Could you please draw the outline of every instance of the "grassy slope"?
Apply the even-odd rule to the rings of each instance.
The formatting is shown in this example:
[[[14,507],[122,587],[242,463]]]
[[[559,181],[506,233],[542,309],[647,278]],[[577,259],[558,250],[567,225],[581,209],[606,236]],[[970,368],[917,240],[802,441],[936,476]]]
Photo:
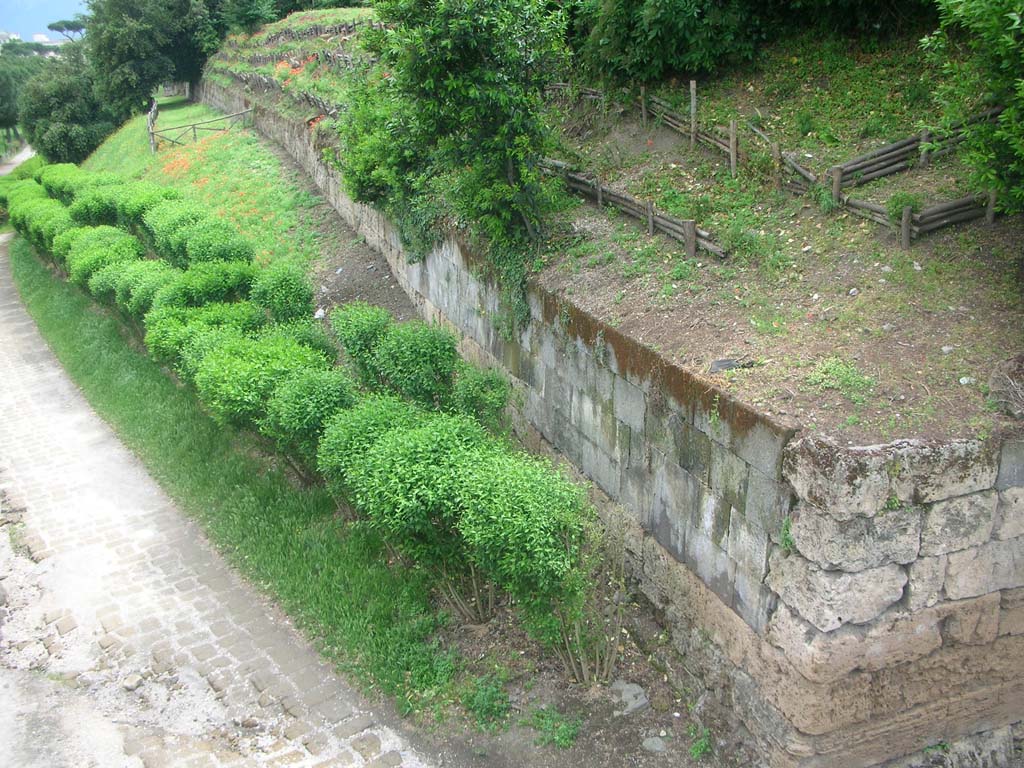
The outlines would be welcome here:
[[[124,327],[73,286],[55,279],[21,238],[15,241],[11,255],[15,282],[39,330],[92,406],[113,428],[184,511],[200,520],[211,538],[241,570],[274,595],[307,632],[321,641],[325,653],[369,686],[396,696],[409,707],[448,684],[453,674],[452,659],[436,650],[429,640],[437,624],[426,583],[413,572],[386,565],[379,540],[357,527],[347,527],[336,518],[334,504],[323,488],[295,488],[281,470],[262,458],[251,436],[218,426],[203,412],[191,391],[176,386],[154,362],[136,352],[122,335]]]
[[[133,118],[103,144],[82,166],[90,170],[109,172],[171,186],[229,220],[256,244],[259,261],[291,260],[306,266],[319,254],[315,231],[303,226],[305,212],[317,203],[317,199],[285,174],[280,160],[250,132],[236,129],[221,133],[209,133],[198,142],[180,146],[163,146],[156,155],[150,153],[144,115]],[[171,99],[161,106],[158,128],[163,129],[214,118],[220,115],[206,106],[190,104],[181,99]]]

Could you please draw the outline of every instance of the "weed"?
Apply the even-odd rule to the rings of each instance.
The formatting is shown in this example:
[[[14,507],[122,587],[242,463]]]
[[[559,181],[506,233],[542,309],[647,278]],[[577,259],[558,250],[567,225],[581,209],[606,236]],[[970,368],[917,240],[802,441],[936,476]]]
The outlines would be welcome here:
[[[861,373],[854,364],[846,362],[837,357],[828,357],[819,361],[805,379],[808,383],[816,386],[823,390],[836,390],[856,404],[863,404],[875,384],[874,379]]]
[[[698,760],[711,752],[712,746],[711,734],[709,728],[699,728],[695,725],[691,725],[689,732],[691,743],[689,754],[693,759]]]
[[[889,219],[895,224],[900,223],[904,209],[908,207],[915,213],[921,211],[922,199],[920,195],[912,193],[899,191],[892,194],[886,204],[886,209]]]
[[[523,723],[537,730],[539,735],[535,743],[542,746],[552,744],[561,749],[567,749],[575,743],[582,725],[582,719],[577,717],[572,718],[562,714],[556,708],[540,707],[533,710],[529,718]]]
[[[483,731],[495,730],[505,721],[510,709],[510,701],[504,687],[506,673],[502,670],[497,673],[492,673],[474,678],[462,698],[462,704],[473,718],[477,727]]]
[[[814,115],[807,110],[802,109],[796,113],[795,117],[796,129],[801,136],[806,136],[814,132],[816,128],[816,121]]]
[[[792,519],[787,516],[783,521],[781,526],[779,539],[780,545],[788,555],[796,550],[795,540],[792,534]]]
[[[720,395],[716,393],[713,398],[712,402],[712,406],[709,412],[709,422],[713,428],[717,428],[720,423],[720,416],[719,407]]]

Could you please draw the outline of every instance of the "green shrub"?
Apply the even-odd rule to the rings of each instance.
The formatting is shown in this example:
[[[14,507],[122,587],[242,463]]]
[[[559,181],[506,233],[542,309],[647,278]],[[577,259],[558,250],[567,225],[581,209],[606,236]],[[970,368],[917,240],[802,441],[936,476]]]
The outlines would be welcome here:
[[[444,405],[451,398],[455,368],[459,360],[455,336],[450,332],[438,326],[427,325],[418,320],[389,326],[379,340],[374,355],[374,366],[382,382],[387,386],[407,397],[428,407],[438,407]]]
[[[77,195],[74,201],[70,206],[70,212],[73,219],[81,225],[99,226],[104,224],[115,226],[119,223],[119,201],[122,191],[122,186],[100,185],[85,189]]]
[[[124,231],[110,226],[102,226],[82,229],[86,230],[74,239],[66,258],[69,278],[73,283],[85,287],[93,273],[111,263],[137,260],[143,257],[143,249],[137,239]]]
[[[45,158],[38,154],[24,162],[12,171],[9,175],[13,180],[35,179],[36,175],[41,174],[42,171],[48,164]]]
[[[227,303],[213,302],[200,307],[164,307],[152,310],[144,317],[145,343],[153,358],[159,362],[172,364],[176,363],[183,348],[197,334],[211,328],[229,327],[244,333],[254,331],[262,325],[265,320],[258,308],[247,301]]]
[[[176,241],[179,237],[183,241],[186,260],[190,264],[213,261],[234,261],[251,262],[254,255],[254,249],[251,242],[239,235],[232,225],[218,219],[203,219],[180,229],[172,239]]]
[[[492,369],[484,370],[464,362],[457,366],[451,402],[452,407],[455,411],[471,416],[492,432],[501,432],[506,426],[505,412],[511,393],[511,389],[508,379],[498,371]]]
[[[173,189],[165,188],[149,182],[136,182],[125,186],[119,201],[119,215],[123,223],[133,226],[143,226],[144,215],[151,209],[162,202],[180,200],[180,194]]]
[[[52,250],[54,236],[73,227],[74,225],[65,206],[59,202],[45,197],[22,196],[15,198],[11,208],[11,223],[17,229],[39,250],[48,252]]]
[[[30,199],[47,199],[46,191],[37,182],[30,180],[21,180],[11,183],[6,187],[2,203],[10,213],[13,208],[17,207],[19,203],[26,202]]]
[[[275,441],[282,450],[294,454],[309,466],[315,466],[318,444],[328,419],[339,410],[351,407],[355,402],[356,385],[345,372],[337,368],[330,368],[325,370],[300,371],[282,380],[274,390],[267,404],[266,415],[259,423],[260,432]]]
[[[39,172],[39,180],[49,196],[61,201],[66,205],[70,205],[73,199],[72,189],[76,186],[87,173],[78,166],[72,163],[59,163],[43,167]]]
[[[314,313],[313,289],[304,271],[296,265],[286,262],[277,262],[259,271],[252,286],[252,300],[267,310],[272,318],[279,322],[310,318]]]
[[[155,296],[161,288],[175,281],[181,275],[181,271],[162,260],[144,260],[123,265],[117,285],[115,300],[118,307],[139,321],[150,309]]]
[[[302,344],[318,351],[327,359],[333,362],[337,360],[338,354],[338,348],[335,342],[329,336],[320,322],[311,318],[281,323],[276,323],[274,326],[280,334],[286,335]]]
[[[583,490],[564,478],[546,461],[522,454],[485,448],[467,454],[457,493],[464,506],[459,529],[476,564],[528,611],[529,617],[539,621],[558,614],[564,607],[575,603],[584,586],[580,581],[579,565],[586,526],[586,506]]]
[[[363,383],[369,386],[375,386],[379,384],[374,363],[374,358],[377,345],[381,337],[393,323],[393,318],[387,310],[357,300],[336,309],[330,315],[331,325],[348,358]]]
[[[902,214],[905,207],[910,207],[913,213],[917,213],[921,210],[922,204],[922,199],[920,195],[907,192],[895,192],[890,197],[886,203],[886,210],[890,221],[897,225],[901,224],[902,218]]]
[[[228,337],[219,340],[218,345],[206,350],[195,366],[194,380],[200,399],[218,421],[243,426],[254,426],[263,415],[270,396],[279,382],[299,371],[329,368],[329,363],[320,353],[270,329],[256,338]]]
[[[122,263],[115,262],[107,265],[94,272],[88,281],[87,287],[90,294],[99,302],[109,304],[113,303],[119,279],[125,268]],[[134,263],[144,263],[144,259]]]
[[[318,450],[318,469],[325,478],[329,488],[336,496],[346,495],[349,475],[363,460],[367,452],[376,442],[393,429],[408,429],[423,421],[426,415],[416,406],[391,395],[374,394],[366,397],[347,410],[339,411],[327,423]]]
[[[176,266],[183,267],[187,266],[187,255],[184,250],[184,241],[175,236],[180,230],[206,218],[206,212],[197,205],[182,200],[169,200],[152,205],[142,216],[145,229],[152,240],[153,247],[157,254]]]
[[[405,556],[438,574],[460,574],[469,565],[464,544],[458,528],[461,516],[460,491],[462,474],[468,470],[467,451],[472,448],[481,449],[489,442],[488,435],[472,418],[435,413],[421,425],[408,429],[394,429],[384,434],[362,454],[347,476],[352,501],[373,527]]]
[[[175,306],[179,307],[198,306],[211,302],[224,302],[247,297],[256,271],[254,266],[245,262],[200,262],[179,273],[174,280],[168,282],[154,295],[152,307]]]
[[[67,258],[78,239],[87,234],[92,229],[88,227],[79,227],[66,230],[53,238],[52,249],[52,254],[56,262],[62,266],[66,266]]]

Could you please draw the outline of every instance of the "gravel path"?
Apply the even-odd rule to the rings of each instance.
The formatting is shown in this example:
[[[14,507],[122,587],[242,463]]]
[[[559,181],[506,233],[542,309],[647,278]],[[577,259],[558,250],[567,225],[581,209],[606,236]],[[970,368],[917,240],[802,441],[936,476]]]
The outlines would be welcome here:
[[[426,766],[426,762],[346,685],[271,603],[239,579],[85,401],[47,347],[21,303],[11,280],[7,236],[0,236],[0,533],[0,593],[0,753],[20,766],[360,766]]]

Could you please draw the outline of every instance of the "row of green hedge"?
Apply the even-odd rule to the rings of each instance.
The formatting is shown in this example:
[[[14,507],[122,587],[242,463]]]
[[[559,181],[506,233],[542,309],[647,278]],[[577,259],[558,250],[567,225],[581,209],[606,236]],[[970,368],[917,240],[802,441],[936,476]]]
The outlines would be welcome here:
[[[590,512],[582,492],[545,461],[529,457],[486,429],[500,430],[510,390],[506,379],[461,361],[453,333],[421,322],[395,323],[386,311],[358,302],[336,310],[330,319],[351,369],[336,366],[337,347],[312,317],[312,291],[303,274],[285,264],[259,269],[245,260],[186,260],[148,258],[144,243],[132,233],[139,223],[124,212],[135,189],[105,176],[90,185],[80,172],[55,166],[40,174],[43,186],[28,180],[0,191],[0,204],[9,206],[14,225],[78,285],[143,326],[150,355],[171,367],[191,386],[216,420],[259,431],[300,467],[317,468],[338,498],[352,505],[403,557],[434,574],[454,610],[484,616],[482,584],[492,583],[510,595],[539,639],[563,644],[583,612],[589,587],[581,566]],[[157,200],[141,217],[158,253],[188,254],[194,239],[205,237],[186,202]],[[104,224],[86,224],[72,212],[77,204],[101,198],[118,201]]]

